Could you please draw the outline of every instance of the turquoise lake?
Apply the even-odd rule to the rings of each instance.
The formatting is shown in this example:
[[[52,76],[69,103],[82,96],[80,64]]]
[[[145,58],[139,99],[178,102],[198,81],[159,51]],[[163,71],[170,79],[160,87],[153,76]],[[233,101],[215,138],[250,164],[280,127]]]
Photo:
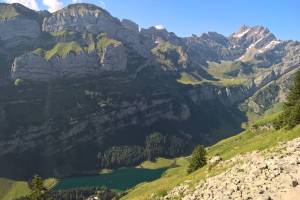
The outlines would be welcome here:
[[[136,185],[143,182],[148,182],[160,178],[166,169],[165,168],[157,169],[130,168],[120,169],[116,170],[111,173],[95,175],[96,176],[73,177],[60,180],[57,185],[53,189],[55,190],[70,189],[86,187],[96,187],[105,186],[108,188],[115,190],[124,191],[135,186]]]

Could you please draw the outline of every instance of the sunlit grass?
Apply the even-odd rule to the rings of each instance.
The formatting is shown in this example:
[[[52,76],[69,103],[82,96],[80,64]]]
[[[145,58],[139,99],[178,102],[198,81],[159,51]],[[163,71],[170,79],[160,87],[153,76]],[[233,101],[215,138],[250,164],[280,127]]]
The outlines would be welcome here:
[[[232,166],[218,166],[208,169],[208,166],[198,170],[190,175],[186,173],[187,166],[188,162],[188,158],[183,158],[174,159],[178,167],[167,170],[163,176],[159,179],[149,183],[143,183],[130,190],[128,194],[121,199],[135,200],[152,199],[156,196],[161,196],[166,194],[170,190],[176,186],[186,181],[190,181],[189,184],[193,185],[207,177],[219,174]],[[208,157],[219,155],[225,160],[229,159],[239,154],[242,154],[256,150],[263,150],[271,148],[275,146],[280,142],[291,140],[295,138],[300,137],[300,125],[292,130],[289,131],[283,130],[264,132],[258,132],[254,133],[248,130],[245,131],[240,134],[227,139],[223,140],[212,146],[208,150]]]
[[[154,162],[149,161],[145,161],[138,166],[138,168],[152,169],[165,168],[170,167],[175,165],[176,163],[174,159],[161,158],[157,158]]]
[[[180,75],[180,78],[176,81],[182,84],[187,84],[194,85],[201,84],[201,81],[197,79],[194,75],[191,74],[186,72],[182,72]]]

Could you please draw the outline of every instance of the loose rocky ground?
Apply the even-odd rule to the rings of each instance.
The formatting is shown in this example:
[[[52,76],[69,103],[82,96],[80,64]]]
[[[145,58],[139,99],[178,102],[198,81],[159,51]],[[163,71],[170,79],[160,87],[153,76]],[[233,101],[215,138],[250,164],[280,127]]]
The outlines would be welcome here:
[[[218,165],[227,165],[231,163],[238,163],[233,167],[226,171],[214,177],[208,178],[206,180],[199,182],[195,188],[190,187],[188,181],[176,187],[163,198],[165,200],[173,199],[194,200],[198,199],[205,200],[227,200],[231,199],[246,200],[295,200],[300,199],[300,137],[294,140],[289,142],[281,143],[275,149],[261,152],[257,151],[243,155],[237,156],[229,160],[220,162]]]

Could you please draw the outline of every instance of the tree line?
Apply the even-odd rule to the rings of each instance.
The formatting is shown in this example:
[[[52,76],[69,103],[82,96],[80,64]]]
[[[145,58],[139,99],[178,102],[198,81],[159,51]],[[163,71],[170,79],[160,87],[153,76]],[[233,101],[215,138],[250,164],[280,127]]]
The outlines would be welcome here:
[[[114,168],[126,166],[133,166],[138,164],[146,160],[153,161],[158,157],[175,157],[184,154],[188,152],[190,143],[190,139],[186,136],[164,135],[158,132],[155,132],[146,137],[144,146],[114,146],[107,149],[106,151],[98,153],[98,163],[100,168]]]

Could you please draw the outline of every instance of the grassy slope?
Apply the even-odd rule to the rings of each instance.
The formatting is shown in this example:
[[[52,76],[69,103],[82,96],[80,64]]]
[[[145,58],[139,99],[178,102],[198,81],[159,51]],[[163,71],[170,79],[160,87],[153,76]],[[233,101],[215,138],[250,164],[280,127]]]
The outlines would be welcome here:
[[[11,200],[19,197],[24,196],[29,194],[30,190],[28,187],[27,182],[23,181],[15,181],[3,178],[0,178],[0,200]],[[49,189],[53,187],[57,182],[57,180],[53,178],[49,178],[44,181],[44,186]]]
[[[143,163],[138,166],[138,168],[153,169],[165,168],[173,166],[176,164],[174,160],[172,159],[161,158],[157,158],[155,161],[155,162],[148,161],[144,161]]]
[[[3,200],[11,200],[27,194],[29,193],[29,189],[26,182],[16,181],[0,178],[0,199]]]
[[[52,58],[52,57],[56,55],[60,57],[64,57],[68,55],[70,52],[74,52],[74,53],[78,54],[83,51],[83,50],[77,42],[70,42],[68,43],[59,43],[54,46],[53,49],[50,50],[46,52],[45,57],[48,60]]]
[[[193,75],[186,72],[182,72],[180,75],[181,77],[176,81],[183,84],[187,84],[196,85],[201,83],[201,81],[199,80],[194,76]]]
[[[19,15],[20,15],[13,6],[2,6],[0,9],[0,19],[7,19],[15,17]]]
[[[257,150],[261,150],[270,148],[276,146],[277,142],[286,141],[299,137],[300,137],[300,126],[299,126],[290,131],[283,130],[275,131],[263,132],[259,132],[253,133],[247,130],[238,135],[224,140],[214,145],[208,149],[208,156],[210,157],[219,154],[224,160],[229,159],[236,155]],[[204,178],[210,176],[217,174],[225,170],[224,168],[220,167],[215,167],[209,170],[207,166],[189,175],[186,173],[187,163],[187,158],[179,158],[175,160],[178,167],[167,170],[165,174],[159,179],[149,183],[143,183],[130,190],[129,193],[122,199],[135,200],[151,199],[150,197],[158,196],[166,194],[166,192],[181,183],[185,181],[190,180],[191,184],[195,183]]]

